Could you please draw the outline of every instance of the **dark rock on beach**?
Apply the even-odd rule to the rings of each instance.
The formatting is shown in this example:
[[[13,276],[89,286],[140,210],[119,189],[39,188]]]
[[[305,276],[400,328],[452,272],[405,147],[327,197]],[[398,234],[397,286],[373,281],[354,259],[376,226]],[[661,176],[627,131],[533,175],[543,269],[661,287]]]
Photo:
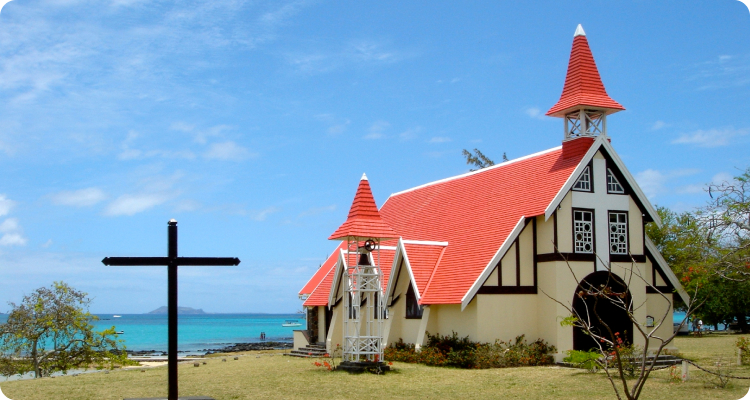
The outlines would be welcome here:
[[[245,343],[238,343],[218,349],[206,349],[206,354],[239,352],[265,350],[277,350],[290,349],[293,347],[293,343],[289,342],[278,342],[269,341],[265,342]]]

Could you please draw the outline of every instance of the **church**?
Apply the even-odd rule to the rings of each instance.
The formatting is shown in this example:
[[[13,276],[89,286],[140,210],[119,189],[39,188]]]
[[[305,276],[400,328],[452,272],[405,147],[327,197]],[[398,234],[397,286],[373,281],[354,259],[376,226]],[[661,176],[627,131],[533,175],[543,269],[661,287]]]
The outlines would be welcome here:
[[[655,336],[668,337],[672,334],[673,299],[679,296],[688,304],[687,294],[644,230],[647,223],[661,224],[659,216],[611,144],[607,117],[625,108],[606,93],[582,26],[575,31],[563,93],[545,115],[561,119],[564,130],[562,145],[474,171],[417,186],[391,195],[378,210],[366,175],[361,178],[347,220],[330,239],[339,239],[354,229],[370,229],[367,234],[350,234],[360,238],[377,237],[377,247],[369,257],[380,275],[378,295],[372,298],[383,346],[402,340],[420,346],[426,344],[426,333],[448,335],[453,332],[479,342],[509,341],[522,334],[530,341],[541,339],[558,348],[555,360],[560,361],[568,349],[590,349],[592,339],[577,328],[559,324],[573,310],[585,310],[586,305],[577,295],[581,280],[595,285],[607,279],[610,270],[620,279],[628,299],[632,299],[634,320],[647,332],[656,329]],[[346,294],[347,272],[359,261],[345,240],[299,292],[307,311],[307,330],[295,331],[295,348],[322,342],[329,352],[344,341],[344,322],[353,315],[349,304],[364,305]],[[624,311],[612,308],[603,313],[607,324],[641,347],[644,338],[633,334],[633,324]]]

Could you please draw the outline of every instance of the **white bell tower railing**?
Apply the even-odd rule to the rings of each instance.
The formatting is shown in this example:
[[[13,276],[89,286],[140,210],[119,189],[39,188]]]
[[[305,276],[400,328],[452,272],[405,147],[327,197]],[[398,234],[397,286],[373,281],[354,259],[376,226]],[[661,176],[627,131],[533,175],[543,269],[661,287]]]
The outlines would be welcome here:
[[[593,137],[607,134],[606,129],[606,112],[600,110],[580,109],[565,115],[565,140],[569,140],[581,137]]]
[[[383,276],[380,266],[380,239],[369,239],[363,243],[357,239],[349,241],[347,262],[352,263],[352,257],[357,260],[355,265],[349,265],[344,282],[345,286],[343,327],[344,331],[344,344],[342,356],[344,362],[383,362],[383,321],[386,316],[381,284]]]

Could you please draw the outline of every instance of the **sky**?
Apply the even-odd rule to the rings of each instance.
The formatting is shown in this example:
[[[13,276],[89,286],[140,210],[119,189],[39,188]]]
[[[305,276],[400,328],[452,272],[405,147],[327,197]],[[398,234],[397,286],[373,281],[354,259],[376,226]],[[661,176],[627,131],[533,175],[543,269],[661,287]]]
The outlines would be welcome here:
[[[561,145],[564,122],[543,115],[560,97],[576,25],[583,26],[608,94],[627,109],[608,118],[608,131],[614,147],[653,204],[687,212],[707,202],[706,184],[733,179],[750,165],[750,9],[737,0],[609,1],[284,1],[13,0],[0,13],[0,311],[40,287],[62,280],[90,295],[94,313],[144,313],[167,304],[165,267],[105,267],[100,260],[107,256],[165,256],[167,220],[178,220],[180,256],[240,257],[238,267],[184,267],[179,270],[180,305],[215,312],[294,312],[302,308],[296,293],[337,245],[326,238],[344,221],[362,173],[367,173],[378,206],[392,193],[469,171],[461,150],[477,148],[494,160],[519,157]]]

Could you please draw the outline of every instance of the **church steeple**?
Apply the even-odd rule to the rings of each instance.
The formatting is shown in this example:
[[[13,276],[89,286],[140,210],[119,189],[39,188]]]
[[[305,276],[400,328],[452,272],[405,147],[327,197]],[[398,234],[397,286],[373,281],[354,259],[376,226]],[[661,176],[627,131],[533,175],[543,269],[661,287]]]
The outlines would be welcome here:
[[[562,94],[559,100],[545,115],[564,118],[565,122],[565,141],[585,137],[592,138],[599,135],[606,135],[606,115],[624,110],[623,106],[609,97],[602,82],[582,26],[579,24],[575,32],[566,78]]]

